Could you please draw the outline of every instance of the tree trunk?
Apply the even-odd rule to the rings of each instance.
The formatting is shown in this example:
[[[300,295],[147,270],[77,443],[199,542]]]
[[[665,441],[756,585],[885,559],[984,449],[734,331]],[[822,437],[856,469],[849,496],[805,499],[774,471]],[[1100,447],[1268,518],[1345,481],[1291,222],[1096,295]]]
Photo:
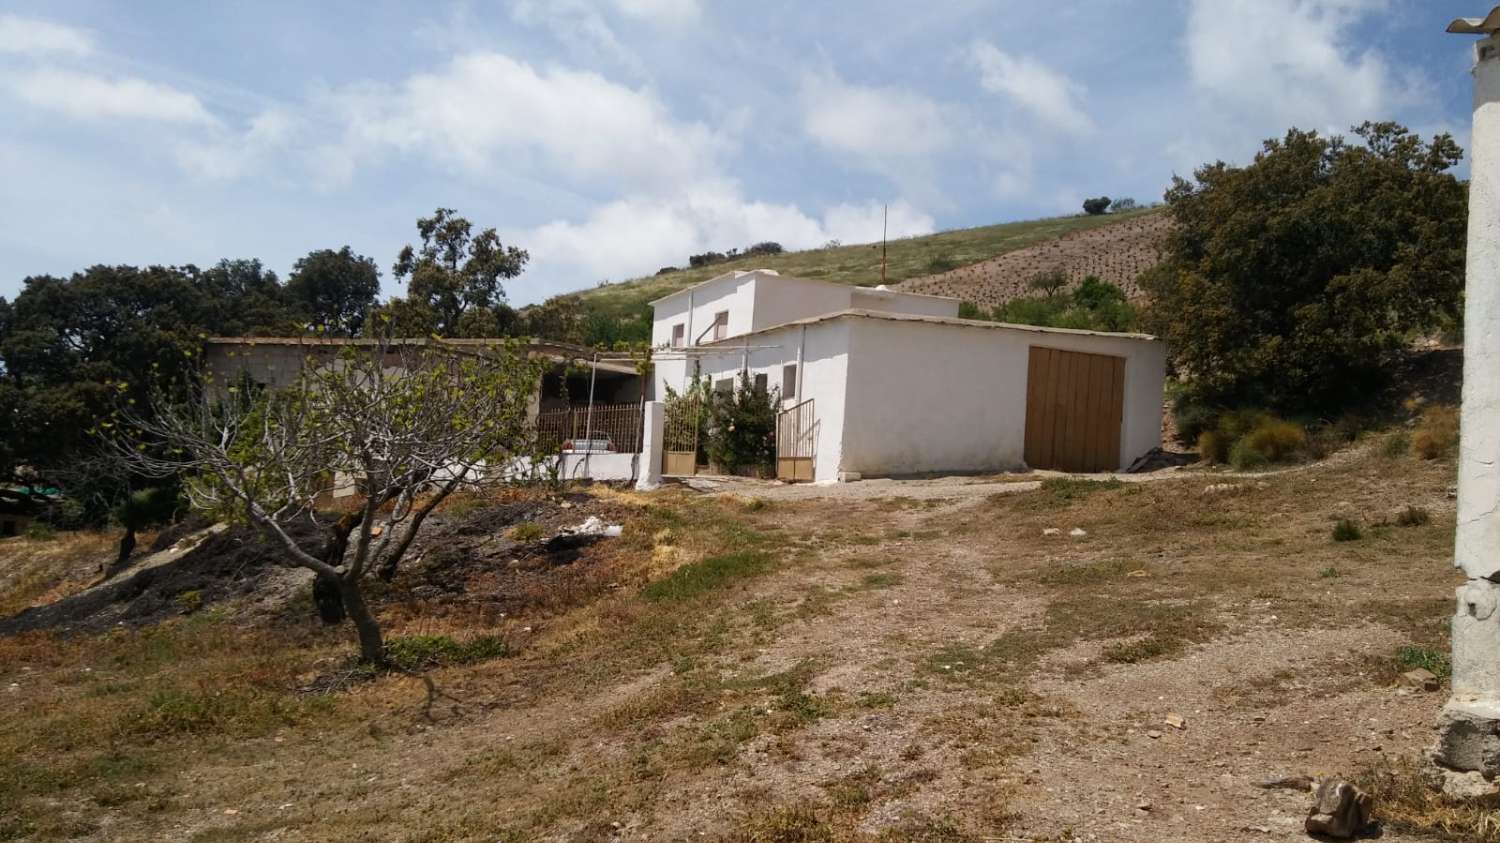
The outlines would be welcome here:
[[[377,665],[385,664],[385,657],[382,633],[378,623],[367,607],[358,584],[341,578],[339,582],[344,608],[357,630],[360,647],[360,658],[362,662]]]
[[[346,616],[339,578],[317,575],[313,585],[313,599],[320,618],[325,624],[334,625],[342,622]],[[330,536],[323,554],[323,561],[332,567],[339,568],[346,553],[349,537],[353,529],[361,523],[364,515],[360,512],[351,512],[341,517],[329,530]]]
[[[330,625],[336,625],[344,621],[346,616],[341,590],[338,578],[317,574],[313,582],[312,596],[316,610],[323,623]]]
[[[137,542],[136,531],[133,527],[127,526],[125,533],[120,540],[116,560],[111,564],[105,567],[102,579],[108,580],[126,568]]]

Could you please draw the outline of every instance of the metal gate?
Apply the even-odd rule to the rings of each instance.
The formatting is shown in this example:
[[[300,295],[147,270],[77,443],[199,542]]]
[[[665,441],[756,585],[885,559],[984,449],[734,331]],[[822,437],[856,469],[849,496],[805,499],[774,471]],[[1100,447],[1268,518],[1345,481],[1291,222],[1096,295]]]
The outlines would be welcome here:
[[[688,476],[696,474],[700,414],[700,401],[694,396],[668,402],[665,407],[663,437],[662,474],[672,476]]]
[[[776,431],[776,471],[778,479],[790,481],[813,481],[817,426],[814,411],[814,399],[808,399],[777,414]]]

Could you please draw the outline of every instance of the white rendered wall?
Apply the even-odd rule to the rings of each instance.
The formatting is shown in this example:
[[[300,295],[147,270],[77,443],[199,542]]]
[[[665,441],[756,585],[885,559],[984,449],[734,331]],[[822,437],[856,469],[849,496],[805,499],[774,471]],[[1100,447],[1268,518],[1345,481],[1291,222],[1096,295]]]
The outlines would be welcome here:
[[[796,399],[782,402],[788,405],[812,398],[818,427],[815,461],[815,482],[836,483],[842,459],[846,375],[848,368],[848,320],[840,319],[808,326],[794,326],[755,335],[750,344],[757,347],[749,350],[726,345],[721,353],[701,355],[698,360],[702,373],[715,380],[733,377],[738,385],[738,375],[742,368],[747,369],[752,379],[758,374],[766,375],[769,387],[779,389],[784,365],[797,362],[801,351],[800,386]]]
[[[843,471],[872,475],[1011,470],[1023,466],[1029,349],[1032,345],[1125,357],[1120,468],[1159,444],[1166,349],[1155,340],[861,318],[839,320],[852,324],[847,417],[843,440]]]
[[[853,308],[916,315],[956,317],[959,309],[959,300],[784,276],[761,270],[729,273],[658,301],[654,306],[652,345],[659,348],[670,345],[673,325],[685,325],[685,344],[693,344],[701,335],[703,344],[713,341],[710,329],[718,312],[729,311],[728,337],[735,336]]]
[[[685,324],[684,344],[692,345],[700,340],[704,343],[713,341],[712,325],[718,312],[729,311],[728,335],[744,334],[753,329],[751,321],[754,309],[752,274],[741,272],[724,275],[660,301],[653,306],[652,345],[658,347],[670,345],[673,324]],[[690,315],[688,306],[690,301],[692,306]]]
[[[895,291],[856,287],[853,291],[851,306],[856,309],[907,314],[954,318],[958,316],[960,301],[952,298],[921,295]]]
[[[752,330],[762,330],[795,321],[850,309],[852,287],[820,281],[782,276],[759,274],[755,276],[753,304]]]

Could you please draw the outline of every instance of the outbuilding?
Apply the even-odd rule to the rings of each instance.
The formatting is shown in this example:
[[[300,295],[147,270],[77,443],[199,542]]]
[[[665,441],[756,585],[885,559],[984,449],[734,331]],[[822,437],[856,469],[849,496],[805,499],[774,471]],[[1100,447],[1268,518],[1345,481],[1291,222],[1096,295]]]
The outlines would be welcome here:
[[[833,482],[863,477],[1049,469],[1083,472],[1118,471],[1160,445],[1165,365],[1165,344],[1148,335],[1045,328],[957,318],[959,300],[780,276],[767,270],[728,273],[655,301],[653,395],[683,390],[694,376],[709,378],[715,389],[735,389],[740,371],[775,392],[783,412],[778,428],[778,474],[789,479]]]

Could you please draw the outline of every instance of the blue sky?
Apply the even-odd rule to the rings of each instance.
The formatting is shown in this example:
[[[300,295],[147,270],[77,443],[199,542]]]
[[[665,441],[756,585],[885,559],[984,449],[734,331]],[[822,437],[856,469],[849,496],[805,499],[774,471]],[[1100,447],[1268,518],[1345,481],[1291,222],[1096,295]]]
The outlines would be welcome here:
[[[716,3],[711,0],[526,0],[414,4],[406,2],[131,3],[9,0],[0,6],[0,295],[14,295],[26,275],[68,273],[95,263],[211,263],[223,257],[258,257],[282,275],[306,251],[349,245],[381,264],[386,294],[401,292],[388,270],[419,216],[446,205],[532,253],[532,265],[507,291],[517,304],[686,262],[687,254],[774,239],[792,248],[879,239],[883,203],[895,236],[1076,211],[1083,197],[1101,194],[1157,201],[1171,176],[1210,160],[1246,161],[1262,139],[1298,127],[1340,131],[1366,119],[1396,119],[1426,134],[1449,130],[1467,148],[1469,116],[1468,40],[1441,32],[1451,17],[1488,12],[1484,0],[1092,0],[1048,3],[995,0]]]

